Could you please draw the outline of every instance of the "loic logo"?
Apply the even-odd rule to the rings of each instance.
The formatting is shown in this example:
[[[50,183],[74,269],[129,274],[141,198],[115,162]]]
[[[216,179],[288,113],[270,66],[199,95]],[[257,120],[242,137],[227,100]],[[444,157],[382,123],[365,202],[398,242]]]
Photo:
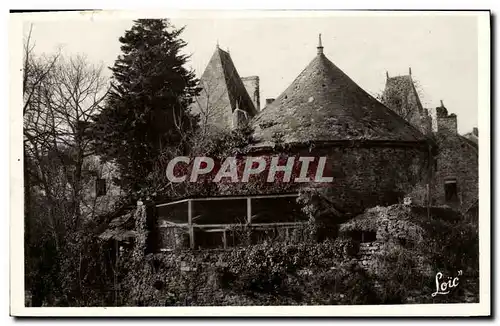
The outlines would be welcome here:
[[[449,276],[447,281],[443,281],[444,278],[442,273],[440,272],[437,273],[435,278],[436,286],[436,292],[432,293],[432,297],[434,297],[438,295],[444,295],[450,293],[450,289],[457,287],[459,284],[459,276],[462,276],[463,272],[462,270],[459,270],[457,276],[453,278]]]

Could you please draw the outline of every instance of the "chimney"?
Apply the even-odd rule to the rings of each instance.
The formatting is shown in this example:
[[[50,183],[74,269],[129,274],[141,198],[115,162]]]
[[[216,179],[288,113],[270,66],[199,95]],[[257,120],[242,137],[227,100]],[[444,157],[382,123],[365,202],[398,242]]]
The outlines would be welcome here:
[[[475,127],[473,129],[473,133],[477,138],[478,136],[478,129],[479,128]]]
[[[260,111],[260,81],[258,76],[249,76],[247,77],[242,77],[241,79],[247,92],[249,95],[257,111]]]
[[[454,113],[449,114],[441,99],[441,106],[436,107],[436,122],[437,132],[443,132],[457,134],[457,117]]]
[[[267,98],[266,101],[266,106],[271,104],[276,100],[273,98]]]
[[[438,107],[436,107],[436,114],[438,118],[448,117],[448,112],[442,100],[440,100],[440,106]]]

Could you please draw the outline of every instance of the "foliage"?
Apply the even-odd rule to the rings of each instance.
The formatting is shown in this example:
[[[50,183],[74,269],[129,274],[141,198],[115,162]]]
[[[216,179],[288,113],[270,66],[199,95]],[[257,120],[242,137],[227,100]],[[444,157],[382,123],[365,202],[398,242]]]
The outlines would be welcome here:
[[[102,67],[91,64],[83,56],[65,57],[58,52],[51,56],[35,55],[30,29],[25,42],[23,78],[23,133],[25,204],[25,289],[31,296],[31,304],[35,306],[50,305],[73,305],[91,300],[83,287],[97,280],[100,251],[91,232],[96,227],[91,220],[95,212],[95,201],[85,198],[86,188],[93,177],[94,168],[88,163],[94,152],[88,132],[88,126],[93,116],[98,112],[107,92],[107,84],[102,74]]]
[[[184,29],[175,29],[167,19],[141,19],[134,22],[134,26],[120,38],[122,52],[111,69],[113,73],[111,93],[103,110],[97,119],[94,128],[97,149],[108,159],[115,160],[119,168],[120,176],[120,185],[135,198],[139,198],[146,179],[162,157],[172,157],[186,152],[188,144],[187,139],[195,126],[195,119],[188,111],[188,107],[199,90],[196,86],[197,81],[192,71],[188,71],[184,66],[189,58],[179,52],[187,45],[179,36]]]
[[[368,300],[374,300],[370,280],[366,278],[366,273],[352,263],[352,246],[349,240],[338,240],[319,243],[309,243],[293,244],[284,242],[266,243],[228,251],[188,251],[146,256],[140,266],[130,272],[136,276],[127,280],[130,290],[127,305],[241,305],[298,304],[335,304],[364,303]],[[189,266],[190,270],[181,270],[183,266]]]
[[[128,272],[120,278],[124,305],[154,306],[231,305],[291,305],[378,304],[448,302],[463,302],[476,294],[477,284],[473,282],[477,272],[477,233],[473,226],[464,222],[454,213],[437,209],[432,213],[442,217],[429,219],[415,217],[423,214],[417,207],[411,220],[424,230],[425,237],[409,236],[407,242],[400,239],[401,233],[387,234],[377,251],[371,255],[369,266],[361,266],[358,254],[359,242],[342,236],[334,240],[291,242],[265,242],[260,244],[220,251],[202,250],[198,251],[188,250],[144,255],[144,243],[138,240],[130,258],[121,262]],[[448,296],[432,298],[430,294],[435,291],[434,277],[436,270],[454,277],[457,266],[466,266],[460,286]],[[136,224],[136,230],[144,235],[148,232],[140,224]],[[145,224],[144,215],[136,215],[136,222]],[[393,208],[392,213],[403,214]]]
[[[469,222],[459,213],[445,207],[431,207],[428,213],[427,207],[394,205],[387,207],[378,207],[370,209],[360,216],[342,225],[340,229],[342,233],[354,230],[363,231],[376,231],[381,247],[371,256],[368,269],[370,276],[379,283],[378,293],[382,301],[386,303],[433,302],[463,302],[477,296],[477,281],[479,277],[479,261],[478,232],[477,226]],[[440,272],[447,276],[457,276],[459,270],[463,271],[460,286],[452,291],[449,295],[434,297],[430,294],[436,291],[435,277],[436,273]]]

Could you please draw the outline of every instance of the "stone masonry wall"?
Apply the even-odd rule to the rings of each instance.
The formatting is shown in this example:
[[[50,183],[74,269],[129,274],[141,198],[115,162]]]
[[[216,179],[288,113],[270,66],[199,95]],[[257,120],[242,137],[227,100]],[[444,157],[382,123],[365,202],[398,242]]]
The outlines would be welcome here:
[[[436,133],[436,139],[438,143],[439,151],[436,162],[436,171],[433,186],[433,193],[434,205],[447,205],[461,211],[466,211],[478,198],[478,152],[477,148],[461,135],[444,132]],[[445,180],[456,179],[457,188],[458,202],[447,202],[445,196]]]
[[[457,133],[457,116],[453,114],[450,115],[446,117],[438,117],[437,120],[437,131],[440,132],[444,132]]]
[[[326,156],[327,160],[324,175],[333,177],[333,181],[328,183],[287,183],[285,190],[289,192],[299,190],[305,187],[312,187],[327,188],[328,196],[340,211],[355,213],[361,212],[366,208],[382,205],[387,205],[402,202],[403,198],[416,184],[425,183],[427,176],[428,157],[427,150],[422,148],[402,147],[340,147],[333,146],[309,149],[297,149],[292,152],[282,153],[284,155],[310,156],[319,157]],[[267,176],[265,173],[256,187],[260,193],[276,192],[276,183],[266,183]],[[252,155],[278,155],[271,153],[260,153]],[[312,179],[315,174],[316,169],[310,169]],[[245,192],[250,188],[246,186],[239,190]],[[292,179],[299,173],[293,173]]]
[[[86,168],[93,172],[92,177],[87,179],[86,180],[82,187],[82,199],[81,212],[82,216],[89,218],[110,212],[116,203],[121,197],[123,195],[120,187],[114,184],[113,180],[118,177],[118,168],[112,163],[102,163],[98,156],[90,156],[86,158],[84,163]],[[96,191],[96,179],[98,178],[104,179],[106,183],[106,193],[101,196],[97,196]]]
[[[362,267],[366,269],[370,269],[373,268],[373,262],[374,264],[373,255],[381,251],[382,246],[381,242],[374,241],[372,242],[360,243],[357,258]]]

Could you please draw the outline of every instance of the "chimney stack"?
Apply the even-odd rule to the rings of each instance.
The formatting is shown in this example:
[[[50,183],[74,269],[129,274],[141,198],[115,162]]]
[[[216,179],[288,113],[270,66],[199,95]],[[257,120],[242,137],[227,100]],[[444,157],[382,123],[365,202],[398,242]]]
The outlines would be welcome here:
[[[457,117],[454,113],[449,114],[447,109],[444,105],[443,100],[440,100],[440,106],[436,108],[436,124],[437,132],[444,132],[456,134],[457,132]]]
[[[478,129],[479,128],[475,127],[473,129],[473,133],[477,138],[478,136]]]
[[[266,101],[266,106],[271,104],[276,100],[273,98],[267,98]]]
[[[260,111],[260,84],[259,77],[257,76],[250,76],[246,77],[242,77],[241,79],[257,111]]]

